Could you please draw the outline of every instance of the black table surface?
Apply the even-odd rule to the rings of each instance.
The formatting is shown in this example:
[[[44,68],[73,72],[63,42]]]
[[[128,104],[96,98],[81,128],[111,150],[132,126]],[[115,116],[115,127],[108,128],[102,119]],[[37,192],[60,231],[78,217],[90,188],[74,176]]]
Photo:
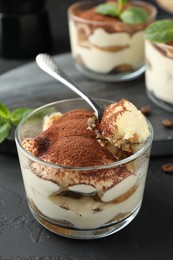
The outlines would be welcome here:
[[[162,171],[162,165],[173,162],[173,152],[172,155],[169,145],[169,153],[160,155],[152,156],[150,161],[143,203],[140,211],[137,216],[127,227],[111,236],[102,239],[83,241],[85,240],[74,240],[61,237],[52,233],[41,226],[33,217],[28,207],[27,203],[19,164],[17,155],[12,155],[8,153],[0,153],[0,260],[86,260],[110,260],[114,259],[125,260],[127,259],[132,260],[169,260],[173,258],[173,174],[167,174]],[[26,67],[18,67],[17,72],[26,71],[26,68],[34,69],[33,59],[27,60],[8,60],[0,58],[0,73],[7,72],[7,73],[0,77],[1,87],[3,82],[8,83],[8,88],[10,88],[10,82],[16,84],[18,89],[20,85],[20,79],[19,74],[14,79],[14,74],[16,70],[9,72],[6,71],[26,63]],[[116,100],[117,95],[115,86],[109,83],[109,87],[105,92],[103,84],[99,91],[89,88],[88,85],[98,86],[98,82],[87,80],[76,71],[74,67],[70,67],[69,72],[74,77],[76,81],[83,82],[82,88],[86,91],[94,96],[112,98],[112,93],[115,93],[112,99]],[[56,43],[56,30],[55,26],[57,17],[55,14],[55,6],[58,1],[49,0],[48,8],[52,10],[52,24],[54,32],[54,39]],[[134,89],[139,85],[144,92],[144,76],[130,83],[124,83],[125,89],[130,85],[131,89],[128,93],[132,94]],[[134,100],[139,105],[148,103],[149,99],[143,100],[143,92],[138,100],[134,95]],[[74,97],[73,93],[62,90],[62,96],[56,97],[59,99],[62,97]],[[69,53],[55,57],[64,65],[64,58],[68,59]],[[56,83],[42,73],[44,79],[54,88]],[[58,43],[53,51],[54,55],[58,53]],[[160,110],[153,105],[153,111],[157,111],[157,117]],[[67,4],[64,0],[61,4],[65,10]],[[163,146],[166,152],[166,146],[161,142],[158,149]],[[165,141],[167,135],[162,131],[162,136]],[[161,114],[167,117],[168,113],[162,111]],[[11,106],[15,105],[10,99],[9,103]],[[34,79],[40,81],[40,76]],[[121,97],[121,91],[119,91],[118,97]],[[154,125],[156,122],[153,114]],[[9,90],[6,96],[10,96]],[[11,95],[15,93],[14,88]],[[173,130],[169,130],[171,135]],[[27,64],[31,60],[31,64]],[[3,90],[4,98],[5,94]]]

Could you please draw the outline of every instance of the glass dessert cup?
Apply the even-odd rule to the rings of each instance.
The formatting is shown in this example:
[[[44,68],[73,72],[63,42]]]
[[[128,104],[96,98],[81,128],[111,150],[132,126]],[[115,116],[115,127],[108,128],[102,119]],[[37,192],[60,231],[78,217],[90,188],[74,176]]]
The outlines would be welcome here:
[[[145,40],[145,46],[146,64],[145,79],[146,83],[146,87],[147,93],[150,99],[157,105],[163,109],[168,111],[173,112],[173,71],[172,72],[173,64],[173,46],[161,43],[155,43],[148,40]]]
[[[15,138],[27,197],[30,210],[39,223],[40,223],[49,230],[59,235],[70,238],[81,239],[92,239],[104,237],[112,234],[120,230],[130,223],[135,217],[139,211],[141,206],[143,197],[153,135],[152,125],[147,121],[151,135],[145,144],[135,153],[129,157],[111,164],[91,167],[65,167],[48,163],[37,158],[32,155],[25,150],[22,145],[23,140],[29,137],[33,138],[41,132],[44,117],[48,114],[54,112],[59,112],[64,113],[71,110],[79,108],[86,108],[90,109],[84,100],[80,99],[67,100],[59,101],[46,105],[35,110],[22,121],[17,128]],[[66,190],[62,190],[58,185],[49,178],[45,179],[42,174],[46,172],[47,176],[59,174],[66,175],[69,179],[74,180],[76,176],[87,176],[89,182],[95,179],[98,188],[96,189],[91,185],[75,185],[69,186]],[[121,182],[115,188],[106,190],[106,188],[100,189],[101,186],[105,188],[109,180],[108,173],[116,170],[125,169],[132,172],[132,175]],[[106,100],[95,99],[103,108],[113,102]],[[36,173],[39,168],[39,177]]]
[[[172,0],[155,0],[158,5],[166,11],[170,13],[173,13],[173,5]]]
[[[158,10],[151,4],[141,1],[133,1],[132,3],[136,6],[145,8],[149,13],[148,20],[146,23],[134,25],[129,25],[124,23],[118,19],[101,21],[90,20],[79,16],[79,14],[99,4],[101,2],[93,1],[84,1],[82,2],[78,2],[69,7],[68,12],[69,29],[71,45],[72,55],[75,61],[75,64],[78,70],[86,76],[92,79],[111,82],[131,80],[140,76],[145,71],[144,60],[144,41],[143,34],[146,27],[153,21],[154,21]]]

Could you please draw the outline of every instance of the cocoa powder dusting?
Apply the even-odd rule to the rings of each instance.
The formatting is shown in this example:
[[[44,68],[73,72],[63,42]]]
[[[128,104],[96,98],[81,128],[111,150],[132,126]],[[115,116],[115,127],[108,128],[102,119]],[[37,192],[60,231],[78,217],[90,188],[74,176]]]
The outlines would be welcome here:
[[[48,129],[44,131],[34,139],[28,143],[29,147],[32,151],[32,143],[37,149],[38,153],[37,157],[47,162],[64,166],[79,167],[83,167],[105,165],[113,163],[116,161],[115,156],[104,146],[100,145],[97,140],[95,130],[98,130],[99,121],[95,118],[96,129],[88,128],[88,122],[90,118],[94,116],[93,112],[84,110],[76,110],[65,114],[51,125]],[[98,183],[103,190],[105,191],[123,180],[133,173],[129,172],[125,167],[120,167],[99,170],[87,171],[77,171],[61,169],[54,169],[51,167],[32,162],[32,171],[40,177],[56,183],[61,186],[61,183],[67,188],[74,185],[81,184],[91,185],[93,187],[97,187]],[[27,146],[25,142],[25,150]]]
[[[103,147],[98,143],[96,139],[88,138],[81,136],[68,136],[70,137],[66,137],[60,138],[54,142],[44,154],[39,157],[41,159],[46,161],[50,163],[57,164],[64,166],[69,166],[84,167],[89,166],[100,165],[114,162],[115,160],[112,154],[111,154]]]
[[[114,135],[117,128],[116,124],[116,120],[118,116],[118,115],[123,113],[127,110],[125,106],[124,105],[124,101],[125,103],[126,99],[123,99],[117,103],[109,105],[105,110],[103,116],[100,126],[99,126],[101,131],[103,131],[103,135],[104,137],[108,137],[108,136],[113,138]],[[115,113],[114,112],[116,108],[116,107],[120,107],[121,109]]]
[[[28,142],[28,146],[31,151],[32,149],[32,143],[37,149],[37,157],[41,159],[50,163],[57,164],[64,166],[71,166],[82,167],[99,165],[111,163],[115,161],[114,156],[104,147],[99,144],[97,140],[97,134],[88,124],[89,120],[93,122],[95,127],[97,128],[99,123],[95,116],[93,112],[85,109],[77,109],[64,114],[59,119],[54,121],[52,125],[46,130],[40,133],[37,137],[33,139],[33,142]],[[92,118],[92,120],[88,119]]]

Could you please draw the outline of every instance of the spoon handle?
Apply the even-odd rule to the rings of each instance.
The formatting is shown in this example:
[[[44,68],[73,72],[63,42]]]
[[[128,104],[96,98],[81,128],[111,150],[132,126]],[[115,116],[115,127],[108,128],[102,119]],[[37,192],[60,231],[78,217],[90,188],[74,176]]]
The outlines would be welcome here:
[[[92,107],[95,112],[98,119],[100,120],[102,116],[102,110],[98,104],[91,98],[87,96],[84,92],[82,92],[74,81],[60,68],[48,54],[45,53],[41,54],[43,53],[36,55],[36,61],[39,67],[44,71],[68,87],[80,96]]]

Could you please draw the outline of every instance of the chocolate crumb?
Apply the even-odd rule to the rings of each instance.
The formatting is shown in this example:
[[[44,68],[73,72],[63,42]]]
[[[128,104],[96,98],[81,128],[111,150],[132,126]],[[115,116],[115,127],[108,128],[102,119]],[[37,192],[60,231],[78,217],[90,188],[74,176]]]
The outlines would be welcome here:
[[[150,115],[151,111],[151,107],[149,106],[142,106],[140,109],[141,112],[146,116]]]
[[[98,212],[102,211],[102,209],[98,207],[98,208],[93,209],[94,212]]]
[[[62,205],[60,205],[60,207],[66,210],[70,210],[70,208],[66,206]]]
[[[167,128],[172,128],[173,126],[173,121],[169,119],[163,119],[162,122],[163,126],[165,126]]]
[[[162,166],[162,170],[167,173],[171,173],[172,172],[173,174],[173,163],[166,163],[168,164],[165,164]]]

